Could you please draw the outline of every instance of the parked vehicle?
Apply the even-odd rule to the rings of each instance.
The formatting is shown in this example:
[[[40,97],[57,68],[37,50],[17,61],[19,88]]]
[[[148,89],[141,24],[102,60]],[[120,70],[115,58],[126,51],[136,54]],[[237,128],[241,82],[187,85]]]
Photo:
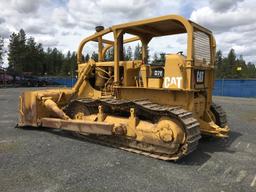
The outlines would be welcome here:
[[[230,130],[227,124],[226,114],[220,106],[212,103],[212,93],[214,82],[215,50],[216,46],[214,37],[211,31],[195,23],[180,16],[172,15],[165,16],[117,25],[105,29],[101,27],[96,27],[96,33],[86,38],[80,43],[77,54],[78,66],[78,79],[71,89],[59,89],[27,91],[20,96],[20,127],[27,126],[57,128],[76,132],[92,140],[133,152],[164,160],[176,160],[187,155],[196,149],[202,134],[221,138],[227,137]],[[157,64],[148,62],[148,44],[153,38],[168,35],[182,34],[187,34],[187,52],[184,56],[182,52],[168,53]],[[124,60],[123,50],[124,44],[132,41],[140,41],[142,45],[142,59],[129,61]],[[98,61],[91,59],[86,63],[81,59],[83,47],[90,41],[98,42]],[[107,50],[114,47],[114,61],[104,61],[104,56]],[[105,35],[113,36],[113,41],[103,39]],[[134,37],[124,39],[124,34],[128,34]]]

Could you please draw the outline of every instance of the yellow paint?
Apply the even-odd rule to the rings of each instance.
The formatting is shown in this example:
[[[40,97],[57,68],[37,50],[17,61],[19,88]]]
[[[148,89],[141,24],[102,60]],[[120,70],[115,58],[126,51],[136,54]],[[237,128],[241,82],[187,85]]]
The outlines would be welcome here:
[[[60,89],[33,91],[25,91],[20,98],[20,104],[19,108],[20,116],[19,126],[40,126],[43,122],[48,125],[63,126],[67,129],[72,125],[62,110],[72,99],[90,98],[94,99],[108,97],[114,97],[118,99],[139,99],[144,98],[163,105],[174,106],[181,106],[186,110],[191,111],[200,124],[200,129],[202,133],[212,135],[218,137],[225,137],[229,131],[228,126],[221,128],[216,124],[216,120],[210,110],[212,99],[212,92],[214,81],[214,72],[216,43],[211,31],[195,23],[180,16],[174,15],[165,16],[148,19],[117,25],[111,27],[96,33],[82,40],[78,48],[77,54],[78,68],[78,79],[75,85],[69,89]],[[139,120],[132,110],[129,118],[115,116],[110,116],[104,113],[104,109],[100,108],[98,114],[84,115],[80,113],[76,116],[79,121],[76,126],[80,127],[82,121],[98,122],[98,125],[102,125],[100,132],[105,125],[110,130],[112,123],[113,127],[112,133],[115,134],[115,129],[119,134],[124,133],[130,137],[135,137],[140,141],[148,141],[158,144],[165,145],[166,142],[175,141],[183,142],[185,133],[182,130],[180,125],[171,119],[165,119],[155,124],[151,122],[143,121]],[[178,54],[166,54],[164,66],[160,67],[164,70],[164,77],[152,77],[152,70],[156,67],[148,65],[147,56],[147,48],[148,44],[152,38],[161,36],[187,33],[187,55],[185,56]],[[194,45],[194,32],[199,31],[208,37],[210,53],[210,63],[206,63],[204,59],[194,60],[195,56]],[[141,41],[142,45],[142,59],[135,61],[122,61],[120,53],[121,47],[127,42]],[[90,41],[98,42],[99,61],[97,62],[91,59],[86,63],[82,63],[81,59],[83,47]],[[114,61],[104,61],[104,57],[107,50],[114,46]],[[124,33],[128,33],[134,37],[122,40]],[[114,41],[106,40],[103,36],[107,34],[112,36]],[[58,117],[61,121],[48,119],[53,117]],[[91,129],[91,133],[95,127],[89,122]],[[194,74],[198,70],[200,75]],[[95,82],[90,80],[96,77]],[[104,121],[107,124],[99,124]],[[97,82],[97,85],[90,83]],[[171,26],[170,29],[165,26]]]

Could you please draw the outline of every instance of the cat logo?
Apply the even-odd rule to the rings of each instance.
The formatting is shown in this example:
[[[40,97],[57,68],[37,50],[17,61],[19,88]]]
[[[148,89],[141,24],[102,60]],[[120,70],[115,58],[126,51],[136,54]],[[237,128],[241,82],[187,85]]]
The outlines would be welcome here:
[[[195,70],[195,75],[196,83],[201,84],[199,83],[204,83],[205,73],[205,71],[201,70]]]
[[[173,85],[178,88],[181,88],[181,83],[182,77],[165,77],[164,80],[164,85],[163,83],[164,87],[164,88],[168,88]]]

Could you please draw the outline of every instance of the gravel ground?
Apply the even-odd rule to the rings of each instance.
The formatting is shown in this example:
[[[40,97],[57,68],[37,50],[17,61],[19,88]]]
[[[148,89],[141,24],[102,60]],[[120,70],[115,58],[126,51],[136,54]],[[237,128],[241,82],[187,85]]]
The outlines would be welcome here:
[[[14,129],[17,122],[18,95],[23,91],[29,89],[21,88],[11,88],[9,89],[0,89],[0,191],[6,192],[15,191],[40,191],[44,192],[59,191],[169,191],[249,191],[256,191],[256,99],[235,98],[227,97],[214,97],[215,102],[221,104],[226,111],[228,115],[229,124],[232,130],[229,139],[205,139],[201,140],[198,150],[176,163],[157,160],[128,152],[91,143],[76,138],[66,132],[52,131],[41,129]]]

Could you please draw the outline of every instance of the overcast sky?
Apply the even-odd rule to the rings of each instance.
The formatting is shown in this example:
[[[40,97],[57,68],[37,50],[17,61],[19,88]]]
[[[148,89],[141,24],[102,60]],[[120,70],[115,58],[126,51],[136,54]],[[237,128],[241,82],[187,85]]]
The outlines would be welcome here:
[[[85,37],[93,33],[96,25],[103,25],[107,27],[112,25],[135,20],[169,14],[176,14],[181,15],[198,23],[212,30],[216,37],[218,49],[222,49],[225,55],[233,47],[236,51],[237,55],[242,54],[246,60],[256,62],[256,16],[255,12],[256,8],[256,0],[198,0],[196,1],[186,0],[98,0],[5,0],[0,0],[0,35],[5,38],[6,45],[11,32],[16,32],[22,27],[29,36],[35,37],[36,41],[41,43],[46,47],[56,47],[65,52],[69,50],[75,51],[80,41]],[[151,51],[155,51],[161,49],[170,49],[177,46],[184,41],[180,38],[176,38],[174,43],[170,44],[165,41],[152,43]]]

